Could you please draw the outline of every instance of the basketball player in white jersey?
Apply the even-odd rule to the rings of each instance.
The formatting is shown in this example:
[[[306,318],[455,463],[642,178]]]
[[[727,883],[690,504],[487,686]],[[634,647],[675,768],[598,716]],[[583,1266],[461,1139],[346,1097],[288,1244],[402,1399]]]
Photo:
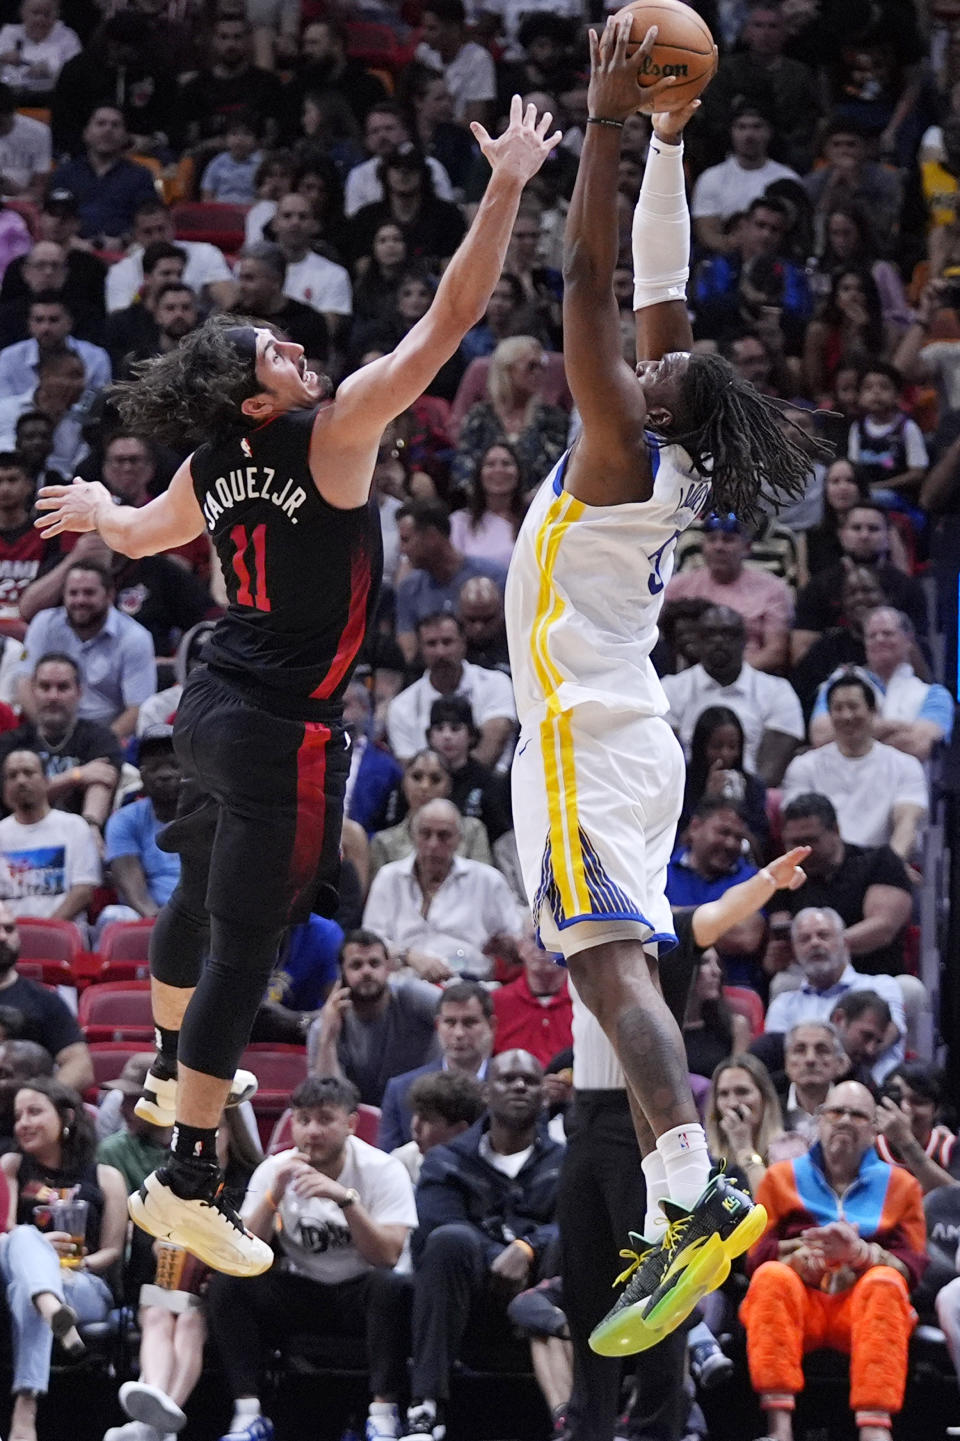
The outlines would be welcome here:
[[[694,356],[685,299],[689,237],[680,136],[698,101],[672,114],[656,114],[634,227],[635,305],[640,362],[635,373],[623,360],[613,278],[617,256],[616,194],[621,124],[639,106],[637,73],[656,38],[654,29],[631,59],[626,57],[629,19],[592,36],[587,132],[565,232],[564,354],[568,380],[583,423],[579,439],[546,479],[528,511],[511,564],[505,601],[511,664],[522,728],[513,768],[515,826],[525,884],[544,945],[563,952],[576,990],[611,1042],[624,1072],[647,1183],[646,1238],[617,1303],[591,1336],[591,1346],[608,1355],[643,1350],[679,1324],[764,1229],[765,1214],[722,1176],[709,1182],[710,1159],[689,1086],[681,1034],[660,992],[657,956],[677,943],[664,887],[685,782],[683,755],[664,719],[667,703],[650,659],[677,538],[707,504],[749,518],[764,492],[774,500],[802,494],[810,461],[780,430],[777,411],[720,358]],[[644,92],[651,110],[670,81]]]

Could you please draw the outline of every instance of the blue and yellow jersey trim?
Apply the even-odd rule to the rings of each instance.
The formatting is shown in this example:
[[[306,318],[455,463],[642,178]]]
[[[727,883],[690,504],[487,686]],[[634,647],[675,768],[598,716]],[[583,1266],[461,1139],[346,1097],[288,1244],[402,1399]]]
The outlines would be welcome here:
[[[663,941],[668,947],[676,944],[676,936],[657,933],[632,897],[615,884],[606,873],[598,853],[580,823],[571,711],[562,707],[558,693],[566,677],[550,654],[550,634],[567,607],[554,579],[555,559],[566,535],[588,508],[562,487],[567,456],[562,457],[552,487],[554,494],[536,534],[534,544],[539,583],[536,610],[530,634],[531,664],[545,701],[546,715],[539,725],[549,825],[541,869],[541,877],[533,908],[535,925],[545,905],[561,930],[585,919],[634,920],[650,927],[652,941]]]

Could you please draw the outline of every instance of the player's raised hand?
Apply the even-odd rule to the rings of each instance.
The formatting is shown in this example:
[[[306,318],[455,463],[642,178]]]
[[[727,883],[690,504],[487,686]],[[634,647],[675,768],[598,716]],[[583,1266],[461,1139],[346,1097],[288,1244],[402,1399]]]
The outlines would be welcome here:
[[[796,890],[806,881],[806,874],[802,868],[802,863],[810,853],[810,846],[798,846],[770,862],[766,868],[780,889]]]
[[[588,116],[623,122],[630,114],[642,110],[648,114],[656,110],[658,101],[675,82],[675,76],[665,77],[653,85],[640,89],[639,75],[657,39],[658,29],[655,25],[648,30],[642,43],[632,55],[626,54],[632,28],[632,17],[628,15],[617,22],[610,19],[599,37],[593,29],[588,32],[590,50],[591,72],[588,93]]]
[[[657,138],[669,144],[677,144],[686,125],[701,105],[700,98],[695,98],[676,111],[664,111],[653,113],[652,118],[653,131]]]
[[[561,140],[562,132],[558,130],[548,134],[553,117],[549,111],[538,117],[536,107],[531,103],[524,109],[520,96],[515,94],[512,99],[508,126],[498,138],[494,139],[479,122],[472,122],[470,128],[482,151],[495,173],[513,175],[524,184],[538,171],[551,151]]]
[[[111,493],[99,482],[87,482],[76,477],[71,485],[43,486],[38,493],[36,508],[45,513],[37,517],[34,524],[46,537],[66,532],[84,533],[96,530],[99,516],[104,505],[113,505]]]

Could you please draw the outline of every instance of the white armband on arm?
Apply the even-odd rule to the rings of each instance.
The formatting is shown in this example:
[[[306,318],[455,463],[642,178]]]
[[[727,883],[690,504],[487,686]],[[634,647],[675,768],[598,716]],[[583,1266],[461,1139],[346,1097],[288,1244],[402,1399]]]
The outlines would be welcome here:
[[[685,301],[689,274],[690,226],[683,171],[683,145],[665,145],[653,137],[650,142],[642,186],[634,217],[632,231],[632,249],[634,268],[634,311],[671,300]]]

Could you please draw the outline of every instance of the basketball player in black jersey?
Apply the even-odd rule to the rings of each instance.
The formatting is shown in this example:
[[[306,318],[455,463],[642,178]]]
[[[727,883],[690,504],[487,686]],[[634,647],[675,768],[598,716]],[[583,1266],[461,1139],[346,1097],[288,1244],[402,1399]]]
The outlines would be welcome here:
[[[493,171],[470,231],[446,271],[429,311],[392,352],[346,378],[333,402],[322,403],[326,381],[305,368],[303,348],[234,317],[211,319],[170,354],[145,363],[136,381],[114,391],[125,425],[156,440],[198,445],[161,496],[141,509],[117,507],[103,485],[78,481],[40,491],[38,527],[46,534],[98,531],[110,547],[134,558],[168,549],[210,531],[225,575],[230,605],[185,687],[176,720],[175,743],[187,781],[186,801],[164,836],[165,847],[181,853],[181,882],[156,924],[151,947],[152,996],[159,1051],[137,1110],[160,1125],[176,1120],[170,1160],[130,1198],[130,1215],[148,1233],[180,1244],[214,1268],[236,1275],[255,1275],[270,1266],[272,1254],[220,1196],[216,1128],[269,977],[283,928],[315,909],[332,908],[338,873],[343,794],[349,764],[340,704],[377,599],[381,570],[381,527],[369,489],[384,425],[416,400],[482,314],[500,275],[522,191],[561,136],[548,134],[551,118],[513,98],[508,129],[495,141],[477,123],[471,127]],[[354,1193],[331,1180],[327,1191],[359,1238],[371,1224]]]

